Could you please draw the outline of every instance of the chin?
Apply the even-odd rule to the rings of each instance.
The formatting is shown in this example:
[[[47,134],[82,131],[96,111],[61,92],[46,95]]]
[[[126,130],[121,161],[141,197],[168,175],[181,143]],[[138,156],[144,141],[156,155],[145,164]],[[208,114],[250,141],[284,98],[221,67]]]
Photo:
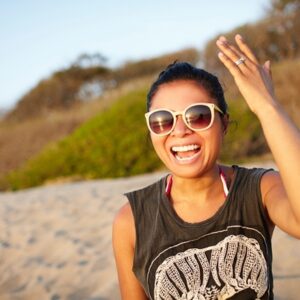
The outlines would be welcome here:
[[[192,167],[188,167],[182,166],[177,168],[171,167],[173,168],[168,168],[170,171],[174,176],[188,179],[199,178],[206,170],[206,168],[196,169]]]

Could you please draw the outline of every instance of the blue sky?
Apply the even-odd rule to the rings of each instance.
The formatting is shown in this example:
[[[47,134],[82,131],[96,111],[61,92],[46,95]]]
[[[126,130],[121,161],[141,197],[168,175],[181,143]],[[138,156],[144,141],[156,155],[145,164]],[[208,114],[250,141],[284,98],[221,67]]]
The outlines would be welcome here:
[[[41,80],[50,76],[52,72],[67,66],[83,53],[94,53],[98,52],[108,58],[108,65],[116,66],[128,60],[134,60],[151,57],[192,46],[200,49],[204,46],[206,41],[218,34],[249,22],[254,22],[262,17],[269,4],[270,0],[253,0],[249,1],[227,0],[187,0],[183,1],[163,0],[142,1],[132,0],[123,1],[119,0],[43,0],[10,0],[0,2],[0,38],[1,42],[0,53],[0,108],[11,108],[20,97]]]

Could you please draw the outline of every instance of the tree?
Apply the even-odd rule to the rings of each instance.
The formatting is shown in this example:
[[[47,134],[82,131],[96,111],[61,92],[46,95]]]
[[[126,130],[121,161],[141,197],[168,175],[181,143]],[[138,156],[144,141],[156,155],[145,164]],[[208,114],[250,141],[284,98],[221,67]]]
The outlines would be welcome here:
[[[299,55],[300,37],[300,0],[271,0],[271,6],[268,14],[271,20],[271,30],[274,36],[277,40],[277,44],[279,52],[280,58],[294,58]],[[278,45],[282,45],[280,48]]]
[[[78,56],[78,57],[72,65],[73,67],[88,68],[100,66],[104,66],[107,61],[107,58],[101,54],[99,53],[89,54],[85,53]]]

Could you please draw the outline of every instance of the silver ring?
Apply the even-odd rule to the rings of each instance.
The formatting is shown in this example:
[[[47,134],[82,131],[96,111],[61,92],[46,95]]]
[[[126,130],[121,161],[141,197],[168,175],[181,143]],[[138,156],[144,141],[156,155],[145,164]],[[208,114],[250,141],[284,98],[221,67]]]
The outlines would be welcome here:
[[[246,58],[245,57],[241,57],[236,61],[235,62],[235,63],[237,66],[245,62],[246,60]]]

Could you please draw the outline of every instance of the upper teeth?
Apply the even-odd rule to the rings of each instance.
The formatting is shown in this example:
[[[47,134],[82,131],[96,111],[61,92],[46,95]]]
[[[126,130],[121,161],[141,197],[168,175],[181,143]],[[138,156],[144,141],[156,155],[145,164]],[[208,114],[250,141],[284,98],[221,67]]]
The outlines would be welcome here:
[[[201,148],[197,145],[186,145],[184,146],[174,146],[172,147],[172,151],[177,152],[183,152],[195,150]]]

